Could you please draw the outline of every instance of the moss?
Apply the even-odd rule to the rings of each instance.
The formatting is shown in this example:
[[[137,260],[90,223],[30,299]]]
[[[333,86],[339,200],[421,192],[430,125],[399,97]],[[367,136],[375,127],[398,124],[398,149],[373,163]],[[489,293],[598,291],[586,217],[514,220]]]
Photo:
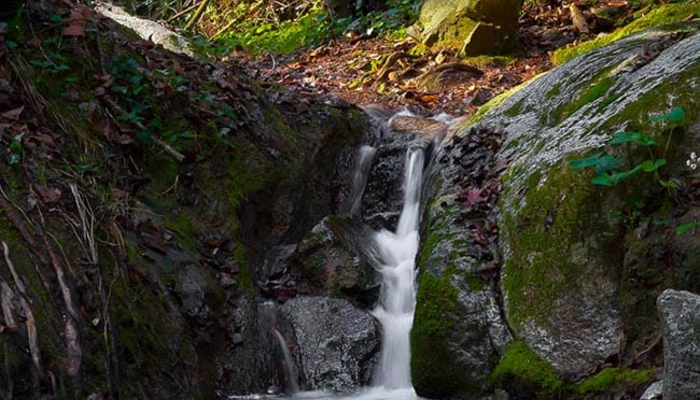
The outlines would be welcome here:
[[[558,397],[566,391],[566,384],[558,377],[554,368],[551,364],[543,360],[522,341],[516,341],[509,345],[499,363],[492,373],[491,379],[494,385],[509,391],[522,394],[529,393],[522,398],[535,398],[539,400],[548,400]]]
[[[680,106],[684,108],[686,115],[686,121],[697,121],[700,116],[700,109],[695,87],[700,81],[700,65],[696,65],[676,75],[670,76],[653,89],[642,95],[619,112],[610,120],[606,122],[603,128],[611,130],[623,123],[634,124],[626,129],[634,129],[651,134],[659,133],[659,125],[652,121],[657,114],[668,112],[671,108]],[[685,84],[676,84],[683,81]]]
[[[475,114],[471,116],[465,124],[465,126],[470,126],[482,121],[488,112],[500,106],[514,94],[528,86],[528,85],[544,75],[544,73],[537,75],[529,80],[502,93],[495,97],[479,108],[479,109]]]
[[[559,122],[564,119],[565,119],[577,111],[584,106],[600,98],[608,92],[615,82],[615,79],[609,76],[603,76],[598,79],[594,79],[590,85],[576,100],[572,101],[557,109],[554,113],[556,121]]]
[[[480,55],[482,56],[468,57],[464,58],[463,61],[465,64],[474,66],[481,69],[493,67],[504,67],[506,66],[515,60],[515,58],[511,56],[506,56],[500,55],[496,56],[490,55]]]
[[[601,35],[590,41],[571,47],[558,49],[553,53],[551,58],[554,65],[559,65],[579,55],[604,46],[637,32],[659,26],[667,25],[680,22],[693,14],[700,15],[700,4],[668,4],[659,7],[643,17],[616,31],[607,35]]]
[[[177,234],[178,239],[185,249],[196,252],[198,232],[192,220],[187,216],[181,213],[173,217],[166,219],[165,222],[166,227]]]
[[[251,294],[255,293],[253,273],[247,259],[246,250],[242,244],[238,244],[234,251],[234,257],[238,263],[240,268],[240,272],[236,275],[237,281],[240,286],[246,293]]]
[[[627,389],[636,387],[654,380],[654,375],[653,370],[626,370],[618,368],[605,368],[592,377],[584,381],[573,386],[572,391],[580,395],[605,392],[615,388]]]
[[[414,384],[420,390],[421,394],[433,398],[440,398],[458,393],[466,397],[479,393],[481,388],[467,380],[465,376],[455,369],[452,360],[454,355],[443,343],[453,329],[454,314],[458,311],[457,289],[450,284],[450,274],[446,272],[443,277],[438,278],[424,272],[420,278],[415,322],[411,334],[412,356],[411,360],[412,376]]]
[[[544,184],[539,185],[540,173],[533,173],[526,181],[525,205],[515,212],[505,206],[503,216],[504,230],[511,247],[511,253],[504,266],[503,285],[510,303],[508,319],[516,326],[530,318],[545,325],[552,303],[570,294],[586,268],[586,263],[574,261],[584,259],[591,263],[591,257],[601,253],[599,248],[594,251],[583,245],[587,232],[596,232],[603,219],[598,216],[605,192],[590,183],[590,174],[570,169],[564,161],[552,167]],[[615,238],[600,238],[603,245]],[[501,200],[513,195],[507,191]],[[585,246],[594,246],[593,242]]]

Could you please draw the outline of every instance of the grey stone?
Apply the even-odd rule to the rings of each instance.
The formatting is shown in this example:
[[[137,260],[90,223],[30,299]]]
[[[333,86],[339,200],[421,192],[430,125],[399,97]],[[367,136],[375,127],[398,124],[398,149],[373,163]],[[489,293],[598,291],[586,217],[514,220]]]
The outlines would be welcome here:
[[[281,311],[291,325],[296,344],[294,351],[302,381],[310,389],[318,389],[336,392],[350,392],[361,386],[369,384],[379,348],[379,327],[374,318],[368,313],[353,307],[347,300],[320,297],[298,297],[287,302],[281,307]]]
[[[677,291],[668,289],[658,297],[657,304],[662,320],[664,356],[663,400],[700,400],[700,296],[686,291]]]
[[[508,167],[503,174],[504,186],[499,205],[500,248],[502,256],[501,280],[506,315],[512,331],[542,358],[552,363],[559,374],[568,377],[584,374],[618,352],[623,334],[619,270],[624,261],[625,243],[621,237],[605,233],[620,231],[620,221],[611,217],[610,210],[624,209],[626,198],[613,190],[601,190],[592,184],[586,172],[573,170],[567,162],[601,151],[614,131],[624,128],[631,123],[629,111],[641,106],[639,114],[652,116],[683,104],[691,104],[700,85],[700,78],[693,75],[678,85],[675,79],[700,65],[700,36],[697,32],[697,23],[676,28],[686,33],[680,35],[669,30],[658,29],[637,34],[584,54],[530,82],[486,111],[477,126],[504,129],[508,135],[499,153],[500,162]],[[670,146],[668,172],[681,177],[687,169],[683,149],[700,147],[697,136],[688,134]],[[580,105],[577,100],[601,83],[601,79],[607,80],[605,93]],[[651,46],[662,50],[651,57],[640,59],[638,55]],[[649,122],[641,131],[652,133],[659,129]],[[660,98],[658,92],[668,92]],[[691,126],[698,121],[688,121]]]
[[[121,25],[131,29],[137,33],[143,40],[149,40],[156,44],[163,46],[165,49],[192,57],[195,57],[188,40],[183,36],[168,29],[156,22],[130,15],[122,7],[107,3],[100,3],[95,6],[95,10],[99,13]]]
[[[315,226],[299,245],[290,261],[291,270],[298,275],[300,283],[298,290],[301,295],[336,297],[342,297],[364,308],[370,308],[375,304],[378,294],[380,278],[373,265],[376,254],[373,231],[352,216],[328,216]]]
[[[663,380],[658,380],[660,381],[653,382],[644,392],[640,398],[640,400],[652,400],[656,399],[661,398],[662,394],[663,386]]]
[[[468,255],[466,247],[472,242],[471,232],[460,218],[464,206],[456,199],[463,189],[454,182],[461,182],[462,166],[455,162],[450,149],[446,147],[440,152],[449,156],[441,159],[432,167],[425,214],[430,216],[421,234],[421,249],[418,265],[420,271],[414,327],[411,334],[412,362],[412,376],[417,395],[429,398],[454,398],[477,399],[484,395],[489,386],[489,377],[511,339],[507,325],[502,317],[496,297],[488,282],[476,276],[484,262]]]

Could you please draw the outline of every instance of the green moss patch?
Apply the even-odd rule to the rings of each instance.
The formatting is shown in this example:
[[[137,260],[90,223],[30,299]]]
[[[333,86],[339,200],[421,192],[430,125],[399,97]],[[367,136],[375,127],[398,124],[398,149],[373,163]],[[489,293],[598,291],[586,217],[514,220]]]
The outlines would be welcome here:
[[[553,53],[551,58],[554,65],[559,65],[564,63],[579,55],[604,46],[637,32],[656,27],[681,22],[689,16],[694,14],[700,16],[700,4],[666,4],[652,11],[643,17],[622,28],[621,28],[610,34],[598,36],[596,39],[571,47],[558,49]]]
[[[573,385],[572,391],[577,394],[587,394],[604,392],[616,388],[623,389],[638,386],[651,381],[654,379],[653,370],[625,370],[618,368],[605,368],[592,377],[587,379],[580,383]]]
[[[422,274],[419,283],[421,289],[418,294],[416,318],[411,334],[412,356],[411,363],[414,385],[420,389],[422,394],[434,398],[440,398],[456,393],[461,393],[465,395],[479,393],[482,388],[476,387],[467,380],[464,375],[454,369],[452,360],[455,355],[443,344],[453,328],[454,313],[458,312],[457,291],[450,283],[450,275],[447,270],[442,278],[437,278],[427,273]]]
[[[566,390],[566,384],[557,375],[555,370],[551,364],[543,360],[523,342],[517,341],[510,345],[493,373],[491,378],[494,385],[515,393],[527,392],[529,396],[523,398],[532,398],[540,400],[548,400],[559,397]]]
[[[540,174],[534,173],[526,182],[525,205],[515,212],[505,207],[503,224],[505,233],[511,245],[511,254],[504,266],[503,285],[509,300],[509,321],[516,326],[530,318],[545,325],[553,303],[558,299],[564,298],[574,291],[580,276],[584,273],[593,253],[603,254],[600,249],[592,250],[583,245],[588,232],[602,231],[600,225],[604,219],[599,215],[604,193],[590,183],[590,174],[572,170],[564,162],[552,167],[546,181],[539,186]],[[512,196],[507,190],[502,199]],[[600,238],[601,243],[611,238]],[[586,262],[574,262],[577,258]]]

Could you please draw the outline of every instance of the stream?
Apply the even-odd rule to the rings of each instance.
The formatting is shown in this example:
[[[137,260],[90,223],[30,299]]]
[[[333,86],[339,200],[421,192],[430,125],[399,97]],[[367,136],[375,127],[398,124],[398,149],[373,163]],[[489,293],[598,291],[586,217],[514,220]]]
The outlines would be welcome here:
[[[377,269],[381,277],[381,287],[377,306],[370,312],[381,325],[381,350],[372,381],[372,386],[365,387],[351,394],[336,394],[324,391],[300,391],[297,370],[286,339],[275,329],[273,333],[283,359],[285,375],[285,387],[280,389],[286,394],[253,395],[249,396],[230,396],[231,399],[255,399],[259,398],[313,400],[317,399],[388,400],[410,400],[418,398],[412,385],[410,365],[411,360],[410,337],[416,303],[417,282],[416,259],[420,243],[419,235],[421,210],[421,195],[427,168],[434,146],[425,146],[426,137],[418,137],[406,147],[403,177],[403,204],[395,230],[381,229],[374,232],[373,241],[378,251]],[[362,198],[370,168],[376,152],[374,146],[362,145],[359,149],[353,179],[350,213],[355,216],[360,213]]]

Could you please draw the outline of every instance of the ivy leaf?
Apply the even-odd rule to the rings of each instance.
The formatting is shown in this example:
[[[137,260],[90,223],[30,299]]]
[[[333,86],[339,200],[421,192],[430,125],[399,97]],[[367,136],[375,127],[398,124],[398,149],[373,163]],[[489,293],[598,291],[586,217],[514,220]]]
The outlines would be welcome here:
[[[613,173],[605,173],[598,175],[592,179],[592,183],[602,186],[616,186],[620,181],[634,175],[643,167],[640,165],[628,171],[617,172]]]
[[[656,123],[664,121],[672,121],[676,122],[681,121],[685,118],[685,110],[681,107],[675,107],[670,111],[655,118],[651,121]]]
[[[601,157],[597,160],[595,171],[599,174],[609,171],[623,164],[622,159],[618,157],[614,157],[610,155],[606,155]]]
[[[660,158],[656,160],[647,160],[641,164],[642,168],[645,172],[653,172],[657,170],[662,166],[667,164],[667,160],[664,158]]]
[[[695,227],[700,225],[700,222],[693,221],[693,222],[686,223],[678,226],[676,229],[676,234],[678,235],[682,235],[686,233],[691,229]]]
[[[573,160],[569,162],[569,166],[573,169],[581,169],[597,165],[598,161],[603,154],[604,153],[599,153],[592,156],[583,159]]]
[[[616,186],[616,182],[614,181],[613,180],[611,175],[607,173],[603,173],[594,177],[591,181],[593,184],[601,186]]]
[[[632,142],[641,144],[649,146],[653,146],[657,145],[657,141],[653,138],[643,133],[635,132],[631,132],[619,131],[614,134],[612,139],[610,140],[610,144],[619,145]]]

